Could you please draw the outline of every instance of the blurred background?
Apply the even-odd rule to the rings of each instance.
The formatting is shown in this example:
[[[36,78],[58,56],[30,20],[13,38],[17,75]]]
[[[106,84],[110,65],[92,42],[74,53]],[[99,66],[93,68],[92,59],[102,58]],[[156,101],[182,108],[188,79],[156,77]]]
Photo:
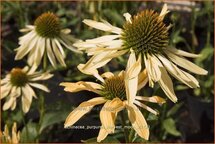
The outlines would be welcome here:
[[[203,55],[193,61],[208,71],[208,75],[204,76],[195,76],[199,81],[201,87],[196,89],[190,89],[178,81],[174,81],[174,87],[179,101],[175,104],[168,100],[166,104],[160,106],[152,105],[159,111],[160,115],[156,116],[143,111],[144,116],[145,116],[150,127],[150,142],[214,142],[214,2],[212,1],[167,1],[170,12],[165,18],[165,23],[174,25],[169,32],[170,40],[170,44],[179,49]],[[133,15],[146,9],[152,9],[159,13],[164,3],[160,1],[143,2],[139,1],[132,2],[114,1],[110,2],[106,1],[102,1],[60,2],[55,1],[49,2],[17,2],[1,1],[1,79],[14,67],[24,67],[26,64],[26,59],[18,61],[14,61],[15,54],[14,49],[18,47],[18,38],[23,35],[18,29],[24,28],[26,24],[33,24],[35,19],[44,12],[50,11],[55,13],[60,19],[62,28],[67,28],[71,29],[71,33],[75,38],[84,40],[90,38],[101,36],[104,32],[90,28],[82,23],[82,20],[87,18],[99,21],[103,19],[118,27],[122,27],[124,22],[123,13],[128,12]],[[6,123],[11,129],[13,122],[17,122],[18,129],[21,133],[21,142],[95,142],[99,129],[95,128],[83,129],[64,129],[63,126],[65,119],[70,112],[83,101],[88,100],[96,95],[85,91],[77,93],[66,93],[59,85],[60,82],[68,81],[69,82],[76,82],[80,80],[87,81],[95,81],[95,77],[82,74],[76,68],[79,63],[84,63],[90,58],[85,54],[77,54],[65,49],[67,55],[66,60],[67,68],[59,67],[54,73],[54,77],[46,82],[50,90],[51,88],[51,93],[44,95],[45,109],[45,114],[42,123],[42,127],[38,132],[37,125],[39,118],[39,114],[38,110],[40,106],[39,101],[34,99],[30,111],[23,117],[20,110],[21,100],[14,111],[1,111],[1,132]],[[99,111],[93,110],[77,122],[75,126],[100,126]],[[112,60],[108,65],[101,69],[101,72],[110,70],[114,72],[119,71],[125,68],[127,60],[127,56],[123,56]],[[159,95],[165,98],[166,97],[158,85],[153,89],[147,86],[141,93],[147,95]],[[109,135],[105,142],[124,142],[123,131],[117,130],[115,134]],[[147,142],[136,135],[134,142]],[[26,125],[30,134],[26,135]],[[1,100],[2,105],[5,100]]]

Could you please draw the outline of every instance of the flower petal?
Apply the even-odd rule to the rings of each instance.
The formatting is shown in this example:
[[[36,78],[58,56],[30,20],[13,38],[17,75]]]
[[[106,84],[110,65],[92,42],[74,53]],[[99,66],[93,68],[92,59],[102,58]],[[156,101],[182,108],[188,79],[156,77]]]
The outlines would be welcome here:
[[[199,54],[195,54],[191,53],[181,50],[171,47],[167,48],[167,50],[177,55],[182,56],[193,58],[197,58],[202,56]]]
[[[34,87],[42,90],[46,92],[50,92],[50,90],[44,85],[36,83],[29,83],[30,85]]]
[[[191,62],[184,58],[178,56],[170,52],[167,52],[168,57],[177,65],[182,67],[183,68],[184,68],[193,73],[201,75],[205,75],[209,72],[207,71]]]
[[[81,117],[87,113],[96,105],[98,105],[106,102],[108,100],[106,100],[102,97],[96,97],[98,98],[94,98],[82,103],[75,109],[69,114],[65,121],[64,128],[71,126],[78,121]],[[90,103],[90,104],[91,105],[83,106],[87,104]]]
[[[154,114],[154,115],[158,115],[159,113],[148,106],[136,100],[135,99],[134,103],[139,106]]]
[[[166,68],[160,67],[160,70],[162,74],[160,80],[158,82],[162,89],[169,99],[175,103],[176,101],[177,103],[177,98],[174,92],[172,80],[171,79],[168,75],[165,69]]]
[[[116,27],[113,26],[106,22],[104,23],[95,21],[88,19],[84,19],[83,22],[87,25],[94,28],[104,31],[113,32],[111,33],[121,34],[122,30],[120,28]]]
[[[80,91],[85,90],[91,91],[99,94],[99,90],[98,92],[97,89],[101,89],[102,87],[102,85],[92,82],[87,82],[79,81],[81,82],[74,83],[66,82],[60,83],[60,86],[65,86],[65,89],[63,90],[70,92],[76,92]]]
[[[147,76],[147,72],[145,68],[138,76],[138,90],[139,90],[144,87],[149,80]]]
[[[131,16],[129,13],[124,13],[123,16],[125,17],[126,21],[130,22],[132,25]]]
[[[166,102],[164,99],[158,96],[147,97],[141,96],[136,96],[135,99],[138,100],[145,101],[149,102],[162,104]]]
[[[137,107],[134,105],[126,105],[126,107],[128,111],[128,117],[130,121],[131,122],[134,129],[140,137],[141,137],[147,140],[149,139],[149,128],[144,117]]]
[[[97,142],[101,142],[103,140],[107,137],[108,133],[103,127],[104,126],[101,126],[98,137],[97,138]]]

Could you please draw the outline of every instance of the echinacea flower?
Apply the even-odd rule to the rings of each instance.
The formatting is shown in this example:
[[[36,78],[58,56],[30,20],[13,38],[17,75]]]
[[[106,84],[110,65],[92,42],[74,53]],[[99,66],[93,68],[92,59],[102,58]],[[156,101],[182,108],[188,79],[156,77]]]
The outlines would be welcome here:
[[[53,75],[47,72],[44,73],[40,72],[36,72],[36,66],[33,66],[30,68],[26,66],[23,69],[19,68],[13,68],[9,74],[7,74],[5,78],[1,80],[1,99],[6,98],[7,98],[6,101],[3,106],[3,110],[7,110],[9,109],[14,110],[16,107],[17,102],[17,98],[21,96],[22,105],[22,109],[24,113],[27,113],[28,112],[32,102],[32,97],[37,98],[37,97],[32,87],[42,90],[46,92],[49,92],[49,90],[46,86],[42,84],[36,83],[38,81],[46,80],[52,77]]]
[[[53,67],[57,67],[57,60],[62,66],[66,66],[64,60],[66,56],[63,47],[65,47],[75,52],[79,52],[80,54],[80,51],[76,50],[72,45],[73,38],[69,35],[70,31],[69,29],[61,29],[61,27],[59,19],[56,15],[50,12],[48,12],[41,15],[35,20],[34,25],[27,25],[26,28],[19,30],[22,32],[29,32],[23,36],[19,38],[19,41],[20,47],[16,49],[17,53],[15,57],[15,60],[19,60],[23,58],[24,56],[28,55],[28,59],[27,60],[29,65],[31,65],[36,64],[37,66],[41,63],[42,57],[47,56],[49,60]]]
[[[186,59],[185,57],[192,58],[196,58],[200,56],[198,55],[179,50],[175,48],[168,45],[169,43],[168,31],[170,27],[165,25],[163,21],[165,15],[169,12],[167,9],[167,5],[165,4],[160,14],[152,10],[145,10],[132,17],[128,12],[124,14],[126,21],[122,28],[116,27],[105,21],[103,22],[97,22],[92,20],[86,19],[82,22],[94,28],[107,32],[114,33],[111,35],[107,35],[92,39],[89,39],[85,41],[80,41],[74,44],[80,50],[85,50],[88,55],[92,56],[86,64],[80,64],[78,67],[80,71],[86,74],[93,75],[97,75],[98,71],[96,70],[108,63],[111,59],[122,55],[133,50],[137,56],[142,58],[140,65],[145,66],[148,75],[150,87],[154,87],[154,83],[158,82],[160,86],[168,97],[168,98],[174,102],[177,102],[177,98],[174,92],[173,85],[172,81],[167,72],[168,71],[171,75],[191,88],[199,87],[199,84],[195,77],[181,69],[185,69],[193,73],[201,75],[206,75],[207,71],[203,69]]]
[[[13,123],[12,132],[10,133],[8,129],[8,127],[9,126],[5,125],[4,130],[5,131],[1,132],[1,141],[4,143],[14,144],[18,144],[20,140],[20,131],[17,132],[17,124],[15,123]]]
[[[132,53],[129,58],[129,63],[127,67],[126,71],[122,71],[117,75],[112,74],[114,73],[108,72],[101,75],[99,79],[102,84],[91,82],[85,82],[81,81],[76,83],[72,83],[66,82],[60,84],[61,86],[65,86],[65,91],[72,92],[77,92],[82,90],[86,90],[91,91],[99,95],[101,97],[96,97],[82,103],[68,115],[67,119],[66,119],[64,127],[66,128],[71,126],[78,121],[81,117],[87,113],[95,106],[100,104],[104,104],[100,112],[100,119],[102,124],[97,140],[99,142],[105,139],[106,136],[111,133],[114,133],[115,126],[114,122],[117,116],[118,112],[124,109],[128,110],[128,117],[134,129],[140,137],[144,138],[144,139],[148,140],[149,136],[149,130],[148,126],[144,117],[140,111],[137,107],[138,106],[143,108],[154,114],[158,114],[159,113],[143,103],[144,101],[148,102],[157,103],[163,104],[165,100],[157,96],[148,97],[140,96],[136,96],[138,90],[145,86],[147,79],[146,70],[140,73],[141,67],[139,64],[140,62],[140,58],[136,61],[135,55],[136,54]],[[132,62],[135,65],[131,65]]]

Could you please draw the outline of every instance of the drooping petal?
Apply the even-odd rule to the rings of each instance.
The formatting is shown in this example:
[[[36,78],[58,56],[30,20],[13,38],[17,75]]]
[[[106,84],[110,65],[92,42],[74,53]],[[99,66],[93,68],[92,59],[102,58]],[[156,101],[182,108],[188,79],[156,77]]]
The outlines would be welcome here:
[[[82,103],[75,109],[69,114],[65,121],[64,126],[66,128],[73,125],[75,123],[83,116],[87,113],[96,105],[98,105],[106,102],[107,100],[102,97],[96,97],[98,98],[94,98]]]
[[[171,47],[168,47],[167,50],[177,55],[191,58],[197,58],[201,56],[200,54],[195,54],[191,53],[181,50]]]
[[[99,94],[99,90],[98,92],[97,90],[102,88],[102,85],[92,82],[87,82],[79,81],[81,82],[74,83],[66,82],[60,83],[60,86],[65,86],[65,89],[63,90],[70,92],[77,92],[82,90],[86,90],[94,92]]]
[[[149,80],[147,76],[147,72],[145,68],[142,72],[141,71],[138,77],[138,90],[139,90],[145,86]]]
[[[166,102],[164,99],[158,96],[147,97],[141,96],[136,96],[135,99],[138,100],[145,101],[149,102],[162,104]]]
[[[88,19],[84,19],[83,22],[87,25],[94,28],[104,31],[110,32],[118,34],[121,34],[122,30],[120,28],[112,26],[112,25],[106,22],[103,22],[105,23],[95,21]]]
[[[30,85],[34,87],[42,90],[46,92],[50,92],[50,90],[44,85],[37,83],[29,83]]]
[[[138,74],[140,73],[141,67],[141,60],[140,56],[136,62],[135,54],[132,52],[130,55],[127,66],[125,74],[125,81],[124,79],[125,83],[126,93],[127,99],[130,104],[135,100],[136,92],[137,94],[138,80]],[[133,64],[131,63],[134,62]]]
[[[148,106],[136,100],[135,99],[134,103],[139,106],[154,114],[154,115],[158,115],[158,112],[154,110]]]
[[[138,108],[134,105],[126,105],[126,106],[128,113],[128,117],[130,121],[132,124],[132,126],[137,133],[140,137],[145,139],[148,140],[149,138],[149,128],[144,117]]]
[[[171,79],[168,75],[165,69],[166,68],[160,67],[160,70],[162,74],[160,80],[158,82],[162,89],[169,99],[175,103],[176,101],[177,103],[177,98],[174,91],[173,86],[172,80]]]
[[[49,38],[47,39],[46,40],[46,45],[47,55],[49,60],[54,68],[58,67],[57,66],[56,59],[55,57],[50,43],[51,43],[51,40]]]
[[[193,77],[190,77],[189,73],[187,76],[187,73],[185,71],[181,70],[171,62],[165,58],[160,55],[160,56],[157,57],[162,61],[162,62],[171,75],[172,75],[177,79],[185,84],[190,87],[193,88],[199,87],[198,81]]]
[[[124,107],[124,103],[118,98],[114,98],[114,99],[110,101],[109,99],[104,105],[100,112],[100,116],[101,122],[103,126],[104,129],[109,133],[113,133],[115,128],[115,123],[114,125],[115,118],[118,112],[122,110]]]
[[[186,69],[191,72],[197,74],[201,75],[205,75],[209,72],[207,71],[191,62],[184,58],[178,56],[170,52],[167,53],[167,54],[170,59],[177,65],[185,69]]]
[[[103,127],[105,126],[101,126],[98,137],[97,138],[97,142],[100,142],[106,138],[108,134],[108,133]]]
[[[25,88],[27,87],[23,87],[22,90],[22,99],[21,97],[22,101],[22,108],[24,113],[27,113],[29,110],[32,102],[32,98],[33,98],[31,93],[29,93],[29,91]]]
[[[66,66],[63,56],[59,50],[59,48],[56,44],[55,41],[51,40],[53,50],[55,53],[55,55],[59,63],[65,67],[66,67]]]

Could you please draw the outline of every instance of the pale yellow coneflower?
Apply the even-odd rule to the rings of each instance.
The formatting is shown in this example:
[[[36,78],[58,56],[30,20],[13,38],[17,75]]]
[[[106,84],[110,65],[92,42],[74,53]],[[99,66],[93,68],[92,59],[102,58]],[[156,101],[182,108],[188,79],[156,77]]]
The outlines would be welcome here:
[[[27,113],[29,111],[32,101],[32,97],[37,98],[37,97],[32,87],[40,89],[46,92],[49,92],[49,89],[45,86],[42,84],[40,84],[35,82],[40,81],[46,80],[52,77],[53,75],[47,72],[43,73],[34,71],[36,70],[36,66],[33,66],[30,68],[26,66],[23,69],[19,68],[13,68],[9,74],[7,74],[5,78],[1,80],[1,99],[6,98],[6,101],[3,106],[3,110],[7,110],[9,109],[14,110],[16,107],[17,102],[17,98],[21,96],[22,105],[22,109],[24,113]]]
[[[5,125],[4,130],[5,131],[1,132],[1,142],[4,143],[14,144],[18,144],[20,140],[20,131],[17,132],[17,124],[15,123],[13,123],[12,132],[10,133],[8,129],[8,127],[9,126]]]
[[[57,60],[62,66],[66,66],[64,60],[66,56],[63,47],[65,47],[75,52],[81,52],[77,50],[72,46],[73,38],[68,34],[70,33],[70,29],[61,29],[60,21],[58,17],[54,14],[50,12],[48,12],[41,15],[35,20],[34,25],[27,25],[26,28],[19,30],[22,32],[29,32],[23,36],[19,38],[19,41],[20,47],[16,49],[17,53],[15,57],[15,60],[19,60],[23,58],[24,56],[28,55],[28,59],[27,60],[30,66],[31,65],[36,64],[38,67],[41,62],[42,58],[47,55],[48,58],[52,66],[56,68],[57,64]]]
[[[171,75],[191,88],[199,87],[199,84],[195,77],[190,74],[179,68],[180,67],[189,71],[196,74],[203,75],[207,74],[207,71],[203,69],[186,59],[185,57],[192,58],[196,58],[200,56],[198,55],[179,50],[175,48],[168,45],[169,43],[168,31],[170,27],[165,25],[163,21],[165,15],[169,12],[165,3],[160,14],[152,10],[145,10],[132,17],[129,13],[125,13],[124,16],[126,19],[126,23],[124,24],[122,29],[114,26],[105,21],[103,22],[97,22],[92,20],[86,19],[82,22],[94,28],[104,31],[113,33],[113,35],[107,35],[103,36],[93,39],[89,39],[85,41],[81,41],[73,44],[81,50],[85,50],[88,55],[92,56],[89,61],[85,64],[81,64],[78,66],[79,70],[86,74],[95,75],[98,73],[97,69],[103,66],[108,63],[111,59],[119,56],[124,54],[128,52],[132,49],[138,57],[141,56],[142,58],[142,66],[144,63],[149,79],[149,84],[152,88],[154,86],[154,82],[158,82],[161,87],[170,100],[176,103],[177,98],[174,92],[173,85],[172,81],[167,72],[168,71]]]
[[[114,123],[118,113],[119,112],[124,109],[126,109],[128,113],[128,117],[134,129],[140,137],[144,138],[144,139],[148,140],[149,136],[149,130],[148,126],[144,117],[140,111],[137,107],[138,106],[143,108],[154,114],[158,114],[157,112],[143,103],[144,101],[148,102],[157,103],[161,104],[165,102],[165,100],[157,96],[148,97],[140,96],[136,96],[138,90],[145,86],[147,82],[147,78],[146,71],[140,72],[141,68],[140,63],[140,58],[136,61],[135,55],[133,51],[129,58],[129,63],[128,63],[126,71],[121,71],[117,76],[110,72],[107,72],[101,75],[102,76],[97,75],[102,84],[91,82],[85,82],[81,81],[76,83],[72,83],[66,82],[60,84],[61,86],[65,86],[65,91],[72,92],[77,92],[82,90],[86,90],[91,91],[99,95],[100,97],[93,98],[87,101],[83,102],[75,109],[70,113],[65,122],[65,128],[72,126],[75,123],[84,115],[90,111],[95,105],[104,104],[100,112],[100,119],[102,124],[97,140],[99,142],[105,139],[106,136],[111,133],[114,133],[115,125]]]

